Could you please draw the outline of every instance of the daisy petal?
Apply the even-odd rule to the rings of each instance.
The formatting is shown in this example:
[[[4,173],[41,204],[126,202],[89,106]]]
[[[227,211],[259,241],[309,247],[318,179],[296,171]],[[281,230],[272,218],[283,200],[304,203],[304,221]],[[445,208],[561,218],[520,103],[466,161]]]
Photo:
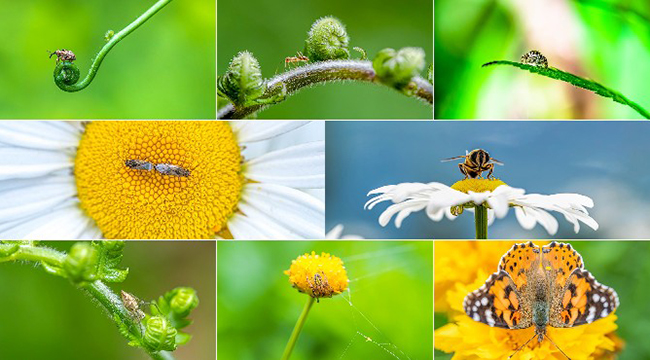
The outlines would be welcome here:
[[[264,213],[276,222],[290,229],[303,238],[318,239],[325,238],[324,227],[325,206],[323,202],[301,191],[288,187],[272,184],[268,184],[252,183],[245,186],[242,192],[242,201],[247,203],[254,208]]]
[[[36,185],[9,190],[2,193],[3,200],[0,204],[0,219],[7,221],[15,220],[33,215],[47,209],[51,209],[63,202],[73,198],[76,192],[75,184],[70,181],[63,181],[59,178],[48,178]]]
[[[81,214],[77,203],[72,203],[68,205],[45,213],[40,216],[35,216],[8,229],[2,230],[1,237],[9,239],[37,239],[41,240],[50,239],[62,240],[67,239],[77,239],[86,227],[88,222],[87,218]]]
[[[0,159],[4,159],[0,166],[0,180],[15,178],[30,178],[42,176],[61,169],[72,168],[73,163],[69,156],[61,152],[46,151],[22,148],[8,147],[0,148]]]
[[[269,139],[278,136],[296,129],[310,122],[307,121],[264,121],[256,120],[254,121],[241,121],[236,123],[238,124],[234,128],[237,134],[238,140],[241,143],[255,142]]]
[[[79,140],[79,134],[74,134],[63,130],[57,126],[50,125],[47,121],[4,121],[0,123],[0,143],[21,147],[25,147],[37,149],[57,150],[76,147]]]
[[[294,146],[268,153],[249,161],[246,173],[246,178],[260,182],[277,184],[297,188],[323,188],[325,181],[325,142],[319,141]]]

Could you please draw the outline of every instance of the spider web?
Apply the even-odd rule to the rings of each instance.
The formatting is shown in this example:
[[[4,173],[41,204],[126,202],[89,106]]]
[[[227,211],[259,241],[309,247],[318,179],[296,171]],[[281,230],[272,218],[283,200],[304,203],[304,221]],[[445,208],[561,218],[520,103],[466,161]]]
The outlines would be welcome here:
[[[411,360],[411,358],[403,351],[383,332],[353,303],[351,287],[361,280],[374,277],[406,266],[403,264],[397,264],[390,267],[385,267],[378,271],[366,274],[356,278],[350,279],[350,285],[345,293],[341,294],[341,298],[345,300],[349,307],[354,324],[355,332],[350,340],[342,352],[338,359],[345,359],[349,350],[355,346],[365,346],[365,344],[377,347],[393,358],[403,360]],[[416,246],[412,245],[402,245],[394,248],[385,249],[357,255],[350,256],[345,258],[346,264],[357,261],[365,260],[382,256],[393,255],[400,253],[412,252],[416,250]],[[363,329],[369,326],[368,330]]]

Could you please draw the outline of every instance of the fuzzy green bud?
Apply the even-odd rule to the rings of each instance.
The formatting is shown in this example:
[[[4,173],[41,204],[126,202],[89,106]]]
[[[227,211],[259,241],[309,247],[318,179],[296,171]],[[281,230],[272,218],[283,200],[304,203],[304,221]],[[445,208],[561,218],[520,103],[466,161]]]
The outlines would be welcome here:
[[[106,42],[107,42],[111,40],[115,34],[116,33],[112,30],[109,30],[105,33],[104,38]]]
[[[337,19],[333,17],[323,17],[314,22],[310,30],[305,44],[304,55],[308,57],[311,62],[340,59],[347,59],[351,56],[348,47],[349,39],[344,25]]]
[[[146,322],[145,332],[142,341],[143,345],[151,352],[157,352],[163,350],[172,351],[176,349],[176,343],[175,339],[177,334],[177,330],[171,324],[168,320],[160,316],[154,316],[149,318]]]
[[[193,309],[197,307],[199,303],[199,300],[195,290],[191,288],[187,287],[180,287],[172,290],[168,296],[171,295],[171,299],[169,300],[170,306],[171,311],[175,313],[180,317],[187,317]]]
[[[80,285],[85,285],[86,283],[95,281],[97,277],[96,273],[98,261],[98,251],[89,243],[78,242],[74,244],[65,259],[63,264],[63,268],[68,278],[74,283]]]
[[[228,98],[236,105],[241,106],[261,96],[265,90],[265,83],[262,77],[261,68],[256,58],[249,51],[243,51],[234,57],[229,65],[227,72],[217,80],[217,89],[219,94]]]
[[[395,87],[399,89],[405,86],[410,82],[411,78],[419,74],[425,68],[425,54],[422,48],[407,47],[397,51],[391,48],[382,49],[373,60],[373,67],[376,73],[378,80],[387,85]]]

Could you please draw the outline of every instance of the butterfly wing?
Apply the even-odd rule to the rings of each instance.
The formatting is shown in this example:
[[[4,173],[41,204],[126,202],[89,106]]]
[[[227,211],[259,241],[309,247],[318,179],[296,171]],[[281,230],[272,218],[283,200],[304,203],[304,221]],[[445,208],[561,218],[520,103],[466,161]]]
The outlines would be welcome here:
[[[618,296],[613,289],[597,282],[590,272],[584,269],[584,265],[581,256],[568,244],[554,242],[543,247],[542,264],[551,282],[551,310],[549,325],[556,327],[571,327],[589,323],[607,316],[617,308],[619,304]]]
[[[506,271],[514,282],[517,288],[521,293],[527,287],[534,274],[538,269],[540,265],[540,250],[539,246],[535,245],[531,242],[516,244],[501,258],[499,265],[499,270]]]
[[[506,271],[500,270],[489,277],[484,285],[480,288],[467,295],[464,300],[463,307],[467,315],[476,321],[484,323],[490,326],[511,329],[521,329],[530,327],[532,324],[532,318],[529,311],[523,311],[528,308],[524,300],[520,295],[513,280]]]

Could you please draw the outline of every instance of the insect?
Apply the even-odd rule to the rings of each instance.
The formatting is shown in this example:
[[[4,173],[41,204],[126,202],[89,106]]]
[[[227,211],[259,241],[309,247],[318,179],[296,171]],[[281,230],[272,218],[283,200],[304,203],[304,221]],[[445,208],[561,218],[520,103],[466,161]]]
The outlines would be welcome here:
[[[297,52],[297,56],[293,57],[286,57],[285,60],[285,68],[291,63],[308,62],[309,60],[309,58],[305,56],[300,52]]]
[[[183,177],[190,177],[190,171],[180,166],[169,164],[163,163],[161,164],[157,164],[154,166],[155,170],[164,175],[176,176]]]
[[[125,160],[125,166],[126,166],[132,169],[139,170],[144,170],[151,171],[153,168],[153,164],[147,161],[134,159],[128,159],[130,160]]]
[[[313,280],[308,276],[306,276],[306,280],[310,289],[312,290],[312,297],[316,298],[319,303],[319,298],[324,297],[332,297],[333,291],[331,287],[328,282],[327,277],[324,273],[320,272],[313,275]]]
[[[57,57],[57,63],[63,61],[69,61],[71,62],[76,60],[76,56],[75,55],[72,51],[64,49],[60,49],[53,52],[50,52],[50,58],[54,55],[58,56]]]
[[[510,329],[525,329],[535,325],[535,335],[515,351],[511,357],[536,337],[540,343],[546,338],[557,347],[546,333],[546,327],[567,328],[591,323],[612,313],[619,305],[618,296],[613,289],[597,282],[590,272],[584,269],[582,258],[569,244],[554,242],[540,248],[531,242],[514,245],[500,260],[498,271],[491,275],[482,287],[465,296],[463,307],[466,314],[476,321],[495,327]],[[562,354],[567,355],[558,347]]]
[[[142,326],[141,322],[146,316],[145,312],[140,308],[151,304],[158,308],[156,304],[154,303],[142,301],[132,294],[121,290],[121,299],[124,306],[130,314],[131,318]]]
[[[503,165],[503,163],[493,158],[491,158],[487,151],[480,149],[476,149],[466,153],[466,155],[462,156],[458,156],[442,160],[444,162],[463,158],[466,160],[462,163],[458,164],[460,171],[465,175],[465,179],[470,178],[480,178],[482,172],[489,171],[487,177],[490,180],[494,168],[494,164]]]
[[[526,64],[547,68],[548,64],[547,58],[537,50],[531,50],[521,56],[520,62]]]

